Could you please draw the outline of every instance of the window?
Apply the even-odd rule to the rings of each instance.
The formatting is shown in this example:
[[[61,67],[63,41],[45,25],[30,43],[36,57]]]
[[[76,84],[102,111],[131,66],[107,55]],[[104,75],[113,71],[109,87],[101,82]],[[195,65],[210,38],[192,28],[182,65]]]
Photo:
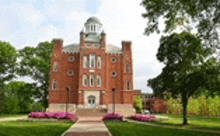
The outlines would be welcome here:
[[[114,58],[112,58],[112,63],[115,63],[116,61],[116,59]]]
[[[90,75],[90,86],[93,87],[95,86],[95,76]]]
[[[88,64],[87,57],[88,56],[84,56],[83,59],[83,67],[86,68],[87,68],[87,62]]]
[[[129,73],[129,64],[126,64],[126,73]]]
[[[101,57],[99,55],[97,58],[98,65],[97,63],[98,66],[97,66],[100,70],[101,68]]]
[[[93,47],[89,44],[87,44],[87,46],[88,48]]]
[[[114,72],[112,72],[112,77],[115,77],[116,75],[116,73]]]
[[[97,76],[97,86],[100,87],[101,87],[101,76]]]
[[[57,58],[59,58],[59,53],[55,53],[55,58],[59,59]]]
[[[55,78],[53,81],[53,87],[52,85],[53,90],[56,90],[57,84],[57,82]]]
[[[73,76],[73,74],[74,74],[72,70],[71,69],[68,73],[69,76]]]
[[[87,75],[84,75],[83,78],[83,86],[86,87],[87,87]]]
[[[94,24],[94,32],[96,32],[96,26]]]
[[[129,81],[127,81],[126,86],[127,90],[131,90],[131,82]]]
[[[99,48],[100,46],[101,45],[97,44],[96,43],[95,48]]]
[[[93,30],[93,25],[91,25],[91,33]]]
[[[59,70],[59,63],[58,62],[54,62],[53,70],[56,72]]]
[[[90,68],[95,68],[95,54],[91,54],[90,57]]]
[[[72,56],[70,56],[69,59],[70,62],[73,62],[74,61],[74,57]]]

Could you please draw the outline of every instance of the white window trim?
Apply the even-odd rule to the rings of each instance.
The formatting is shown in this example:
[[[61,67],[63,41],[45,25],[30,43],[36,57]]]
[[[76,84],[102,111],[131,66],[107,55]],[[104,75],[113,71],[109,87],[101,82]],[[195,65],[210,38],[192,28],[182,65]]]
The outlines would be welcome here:
[[[56,79],[53,79],[52,89],[55,90],[57,89],[57,83]],[[55,84],[56,87],[54,89],[54,82]]]
[[[87,87],[88,83],[88,80],[87,75],[83,75],[83,86],[86,87]],[[85,83],[85,78],[87,81],[86,85]]]
[[[73,62],[75,60],[74,56],[68,56],[70,57],[67,59],[71,62]],[[72,57],[73,59],[74,60],[69,59]]]
[[[117,59],[115,58],[111,58],[111,62],[114,63],[118,62],[117,61]],[[115,61],[112,60],[115,59]]]
[[[129,73],[130,71],[129,64],[126,64],[126,73]]]
[[[59,70],[59,62],[54,62],[53,69],[54,72],[58,72]],[[58,67],[56,71],[56,65]]]
[[[95,85],[95,77],[96,76],[90,75],[90,84],[89,82],[90,86],[90,87],[94,87]],[[91,84],[91,80],[93,79],[93,84]]]
[[[97,59],[97,68],[100,69],[101,69],[101,65],[102,65],[101,61],[102,61],[100,56],[98,56]],[[99,65],[100,62],[100,67]]]
[[[101,82],[102,79],[100,75],[98,75],[97,78],[97,87],[101,87],[101,84],[102,80]],[[98,80],[100,79],[100,85],[98,81]]]
[[[73,76],[74,74],[73,70],[70,70],[67,72],[68,76]],[[72,74],[69,73],[72,72]]]
[[[118,74],[114,71],[112,71],[111,74],[112,77],[114,77],[118,76],[116,75]],[[115,75],[113,76],[112,73],[115,73]]]
[[[96,55],[94,54],[90,54],[90,60],[89,58],[90,62],[90,68],[95,68],[96,62]],[[94,67],[92,67],[92,58],[94,55]]]
[[[87,68],[88,66],[88,57],[87,56],[83,56],[83,68]]]

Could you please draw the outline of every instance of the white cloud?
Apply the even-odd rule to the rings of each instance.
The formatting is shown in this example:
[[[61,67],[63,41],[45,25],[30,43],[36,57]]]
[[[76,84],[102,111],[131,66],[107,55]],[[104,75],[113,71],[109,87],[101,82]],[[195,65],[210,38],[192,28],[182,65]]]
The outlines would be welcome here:
[[[157,60],[155,56],[159,45],[159,35],[154,34],[148,37],[143,34],[148,20],[142,18],[141,14],[145,12],[144,8],[140,6],[141,0],[137,1],[133,0],[132,1],[124,0],[97,0],[100,4],[96,13],[92,14],[85,11],[85,0],[65,0],[64,2],[53,0],[47,0],[44,5],[41,5],[41,8],[35,6],[34,1],[30,1],[27,3],[19,3],[13,2],[9,5],[0,5],[0,13],[4,14],[3,20],[0,16],[1,25],[0,23],[0,32],[1,40],[9,42],[17,48],[20,49],[27,45],[36,46],[39,42],[50,41],[54,38],[64,38],[64,45],[72,43],[79,43],[79,34],[84,25],[84,24],[89,17],[94,16],[98,17],[102,23],[105,31],[107,34],[107,42],[115,45],[121,47],[121,40],[131,40],[133,44],[132,46],[133,50],[133,65],[135,73],[135,85],[136,89],[141,89],[144,91],[152,92],[150,88],[146,87],[147,81],[150,78],[156,77],[160,73],[162,66]]]

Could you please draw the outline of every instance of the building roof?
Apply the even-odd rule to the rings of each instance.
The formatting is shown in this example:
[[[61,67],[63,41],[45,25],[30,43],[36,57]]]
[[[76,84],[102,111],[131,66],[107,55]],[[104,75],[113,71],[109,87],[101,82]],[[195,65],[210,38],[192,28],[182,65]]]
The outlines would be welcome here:
[[[71,44],[63,47],[63,52],[68,53],[75,53],[79,52],[79,44],[75,43],[77,44]]]
[[[109,53],[121,53],[122,51],[122,49],[116,46],[109,44],[111,45],[107,45],[107,49],[106,52]]]
[[[91,23],[97,23],[101,25],[101,23],[99,19],[95,17],[90,17],[86,22],[86,24]]]
[[[76,43],[72,44],[71,44],[63,47],[63,52],[68,53],[75,53],[79,52],[80,45]],[[121,53],[122,51],[122,49],[116,46],[109,44],[111,45],[107,45],[106,52],[109,53]]]

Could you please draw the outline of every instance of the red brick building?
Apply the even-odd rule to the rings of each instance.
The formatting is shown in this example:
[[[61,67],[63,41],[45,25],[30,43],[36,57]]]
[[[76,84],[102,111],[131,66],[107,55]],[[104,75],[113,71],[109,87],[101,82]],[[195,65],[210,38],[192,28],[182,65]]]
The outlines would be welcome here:
[[[63,46],[63,41],[58,39],[53,39],[53,55],[51,59],[51,73],[50,82],[49,105],[49,111],[65,111],[66,107],[66,103],[68,103],[68,111],[73,112],[80,108],[87,108],[91,109],[98,108],[106,108],[110,113],[112,110],[112,105],[115,101],[116,112],[124,112],[125,109],[128,112],[133,112],[134,96],[135,93],[133,87],[133,76],[132,53],[132,43],[129,41],[122,41],[122,48],[112,45],[108,45],[106,39],[106,34],[102,28],[101,22],[95,17],[92,17],[87,20],[83,29],[80,33],[80,43]]]

